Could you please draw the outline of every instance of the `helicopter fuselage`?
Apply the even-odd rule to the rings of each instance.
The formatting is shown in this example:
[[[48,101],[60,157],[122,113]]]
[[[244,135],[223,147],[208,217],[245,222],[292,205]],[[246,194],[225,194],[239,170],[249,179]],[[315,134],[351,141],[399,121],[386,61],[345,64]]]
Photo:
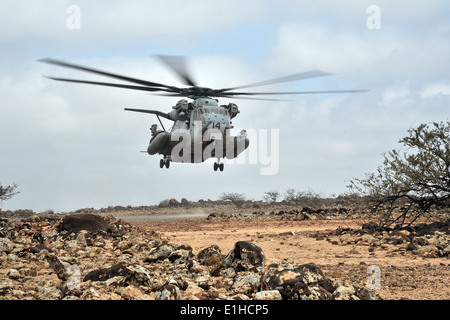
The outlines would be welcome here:
[[[161,154],[165,158],[161,162],[161,168],[164,164],[168,168],[168,162],[193,163],[200,163],[210,158],[217,158],[219,163],[221,158],[231,159],[236,157],[246,149],[249,144],[249,140],[244,130],[235,136],[231,136],[231,119],[237,115],[239,111],[236,105],[232,103],[225,105],[219,105],[217,99],[203,98],[197,98],[191,103],[186,100],[181,100],[174,106],[172,111],[165,118],[175,121],[170,131],[158,130],[157,125],[152,125],[152,135],[147,150],[149,155]]]

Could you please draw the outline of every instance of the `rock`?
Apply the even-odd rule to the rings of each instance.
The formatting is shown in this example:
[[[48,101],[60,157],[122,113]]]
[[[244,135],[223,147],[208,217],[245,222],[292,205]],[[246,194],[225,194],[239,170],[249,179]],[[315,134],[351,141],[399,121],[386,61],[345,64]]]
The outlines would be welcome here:
[[[180,201],[179,203],[176,199],[172,198],[170,200],[169,198],[168,205],[170,207],[176,207],[180,205]]]
[[[421,246],[425,246],[429,245],[429,241],[424,237],[416,237],[414,240],[415,244]]]
[[[127,300],[138,300],[136,299],[144,293],[137,287],[132,285],[131,285],[129,286],[124,288],[121,294],[121,297]]]
[[[39,292],[39,293],[42,297],[42,299],[54,300],[58,300],[62,299],[63,295],[63,294],[58,288],[54,287],[43,287]]]
[[[65,230],[71,233],[76,233],[82,230],[93,232],[102,231],[106,232],[110,226],[107,221],[99,215],[91,214],[75,214],[67,216],[63,219],[59,228],[61,231]]]
[[[213,245],[204,249],[199,252],[197,256],[201,264],[207,266],[210,274],[214,276],[219,275],[220,271],[225,268],[225,263],[220,249],[217,245]]]
[[[369,287],[365,287],[363,288],[357,292],[357,297],[362,300],[381,300],[381,298],[377,291],[373,289],[367,288]]]
[[[190,200],[189,202],[186,198],[182,198],[181,201],[181,205],[184,206],[189,206],[191,205]]]
[[[48,252],[52,252],[52,250],[45,245],[43,244],[39,244],[35,246],[29,248],[28,251],[34,254],[40,253],[43,250],[47,250]]]
[[[145,268],[139,265],[132,270],[128,273],[124,282],[127,283],[137,285],[146,285],[151,286],[152,284],[152,278],[150,275],[149,271]]]
[[[2,251],[6,253],[7,254],[11,253],[14,248],[14,246],[12,242],[8,239],[7,238],[4,238],[0,239],[0,252]]]
[[[148,262],[155,262],[159,260],[163,260],[170,257],[170,256],[174,250],[174,246],[170,244],[164,243],[163,243],[152,250],[146,260]]]
[[[94,270],[90,272],[84,277],[83,281],[105,281],[111,278],[119,276],[127,276],[130,272],[130,270],[125,267],[123,263],[120,263],[116,264],[111,266],[111,267],[100,269]]]
[[[355,295],[356,291],[354,287],[346,282],[342,282],[336,289],[333,293],[335,300],[359,300],[359,298]]]
[[[417,251],[416,251],[418,255],[427,258],[436,258],[442,256],[442,252],[436,247],[431,245],[426,245],[417,249]]]
[[[267,290],[263,291],[260,291],[254,294],[253,298],[255,299],[253,300],[282,300],[282,297],[279,291],[277,290]]]
[[[450,256],[450,245],[446,246],[443,250],[443,256]]]
[[[90,288],[84,291],[82,297],[81,295],[81,299],[86,300],[96,300],[100,299],[100,295],[94,288]]]
[[[361,241],[366,242],[364,243],[372,244],[378,241],[377,240],[374,236],[373,236],[369,234],[365,234],[361,236]]]
[[[264,291],[265,290],[278,290],[284,299],[330,299],[332,295],[328,290],[334,291],[334,287],[331,281],[325,277],[322,271],[315,264],[306,264],[295,267],[287,268],[284,266],[279,266],[274,270],[269,271],[269,273],[265,275],[262,281]]]
[[[260,281],[261,277],[259,274],[252,272],[245,272],[243,273],[239,273],[237,276],[232,288],[236,293],[249,294],[253,293],[258,291],[260,286]]]
[[[19,279],[21,276],[18,270],[14,269],[10,269],[7,274],[9,278],[14,279]]]
[[[229,252],[224,261],[226,266],[228,267],[232,265],[235,260],[241,260],[254,266],[262,264],[264,260],[264,256],[261,248],[254,244],[250,242],[244,241],[236,242],[234,249]]]
[[[56,255],[49,253],[48,252],[45,256],[46,261],[49,263],[51,269],[53,269],[57,275],[59,279],[66,281],[70,276],[67,272],[66,269],[60,260],[56,256]]]
[[[8,280],[0,280],[0,292],[3,296],[4,295],[9,291],[12,291],[15,287],[14,283],[12,281]]]
[[[362,237],[358,235],[353,235],[349,233],[344,233],[346,234],[342,234],[339,238],[340,242],[344,245],[351,244],[355,244],[362,239]]]
[[[181,263],[185,262],[193,256],[192,251],[192,249],[188,250],[184,249],[179,249],[172,251],[168,257],[169,261],[173,262],[178,261],[176,262]]]
[[[371,221],[371,222],[366,223],[362,225],[362,230],[369,233],[372,233],[376,231],[380,228],[376,222]]]
[[[207,293],[200,287],[192,283],[188,285],[188,286],[182,295],[182,300],[206,300],[207,298]]]
[[[162,291],[161,291],[156,294],[156,300],[180,300],[182,296],[180,290],[177,286],[170,284],[163,287]]]

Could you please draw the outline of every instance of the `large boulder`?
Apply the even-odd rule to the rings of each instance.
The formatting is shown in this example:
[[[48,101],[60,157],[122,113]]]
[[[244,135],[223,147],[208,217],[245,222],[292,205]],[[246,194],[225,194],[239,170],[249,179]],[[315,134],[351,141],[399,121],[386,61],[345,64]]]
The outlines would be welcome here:
[[[119,263],[117,264],[111,266],[111,267],[100,269],[94,270],[90,272],[84,277],[83,281],[89,281],[87,280],[96,281],[104,281],[117,276],[125,276],[129,274],[130,272],[123,263]]]
[[[278,266],[274,266],[277,268],[269,268],[269,272],[265,274],[262,283],[263,289],[268,290],[278,290],[284,299],[296,299],[307,300],[311,299],[315,300],[330,299],[332,298],[332,293],[335,289],[332,282],[324,276],[323,272],[314,264],[305,264],[292,268],[287,268]]]
[[[214,276],[218,276],[221,270],[225,268],[224,259],[220,249],[217,245],[213,245],[202,250],[198,253],[197,257],[200,263],[208,267],[210,274]]]
[[[235,245],[234,249],[229,252],[224,261],[226,266],[228,267],[232,266],[235,261],[243,262],[244,264],[254,266],[261,265],[264,260],[264,255],[260,247],[250,242],[244,241],[238,241]]]
[[[64,217],[59,227],[59,230],[62,231],[66,230],[70,233],[76,233],[82,230],[87,230],[85,231],[93,232],[102,231],[107,232],[110,227],[109,223],[102,217],[98,215],[92,214],[75,214]]]

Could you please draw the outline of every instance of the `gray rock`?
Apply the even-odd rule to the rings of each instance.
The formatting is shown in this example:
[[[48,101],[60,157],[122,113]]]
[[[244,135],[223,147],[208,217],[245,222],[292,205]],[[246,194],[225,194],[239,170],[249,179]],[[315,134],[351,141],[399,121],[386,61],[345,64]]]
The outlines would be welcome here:
[[[180,290],[177,286],[170,284],[164,287],[161,291],[156,294],[156,300],[180,300],[182,296]]]
[[[60,227],[59,227],[61,231],[65,230],[72,234],[72,232],[76,233],[82,230],[91,231],[91,232],[102,231],[106,232],[110,227],[108,223],[105,219],[98,215],[92,214],[76,214],[70,215],[65,217],[62,221]]]
[[[244,241],[236,242],[234,249],[229,252],[224,261],[226,266],[229,267],[233,264],[233,262],[237,260],[241,260],[254,266],[262,264],[264,260],[264,255],[260,247],[250,242]]]
[[[260,291],[254,294],[254,300],[282,300],[282,297],[279,291],[277,290],[267,290],[263,291]]]
[[[7,274],[9,278],[14,279],[19,279],[21,276],[18,270],[14,269],[10,269]]]
[[[84,277],[83,281],[105,281],[111,278],[119,276],[127,276],[130,272],[130,270],[126,268],[124,264],[123,263],[119,263],[117,264],[111,266],[111,267],[100,269],[94,270],[90,272]]]
[[[14,248],[14,246],[12,242],[9,239],[5,238],[1,238],[0,241],[0,251],[2,251],[8,254],[11,253]]]
[[[164,243],[152,250],[146,260],[148,262],[155,262],[159,260],[163,260],[170,257],[174,250],[174,246],[170,244]]]

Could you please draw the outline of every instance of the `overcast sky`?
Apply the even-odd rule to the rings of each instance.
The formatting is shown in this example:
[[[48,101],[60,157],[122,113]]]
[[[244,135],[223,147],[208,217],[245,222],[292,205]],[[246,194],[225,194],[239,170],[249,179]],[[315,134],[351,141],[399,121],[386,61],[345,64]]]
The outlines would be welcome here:
[[[2,209],[22,209],[68,211],[88,207],[100,208],[112,205],[154,205],[167,198],[216,199],[224,192],[242,192],[250,199],[260,200],[266,191],[309,188],[328,196],[345,192],[350,179],[362,177],[382,163],[382,152],[399,148],[398,140],[411,128],[425,122],[448,120],[450,112],[450,6],[447,0],[407,1],[348,0],[344,1],[254,0],[203,1],[199,0],[129,1],[110,0],[82,1],[29,1],[0,1],[0,184],[18,183],[20,194],[2,204]],[[147,148],[151,124],[158,123],[154,116],[123,111],[124,107],[157,109],[168,113],[178,98],[158,97],[140,91],[57,82],[43,76],[53,76],[104,81],[109,79],[37,62],[40,58],[51,57],[169,85],[182,86],[178,78],[154,58],[155,54],[189,56],[189,67],[199,85],[217,88],[232,87],[315,69],[336,73],[332,76],[256,88],[252,91],[326,90],[368,88],[366,93],[289,96],[293,101],[262,101],[221,99],[221,103],[236,102],[242,112],[232,121],[236,131],[246,129],[253,134],[249,149],[236,161],[225,161],[225,172],[213,172],[212,160],[202,164],[172,164],[169,170],[159,168],[159,157],[139,152]]]

